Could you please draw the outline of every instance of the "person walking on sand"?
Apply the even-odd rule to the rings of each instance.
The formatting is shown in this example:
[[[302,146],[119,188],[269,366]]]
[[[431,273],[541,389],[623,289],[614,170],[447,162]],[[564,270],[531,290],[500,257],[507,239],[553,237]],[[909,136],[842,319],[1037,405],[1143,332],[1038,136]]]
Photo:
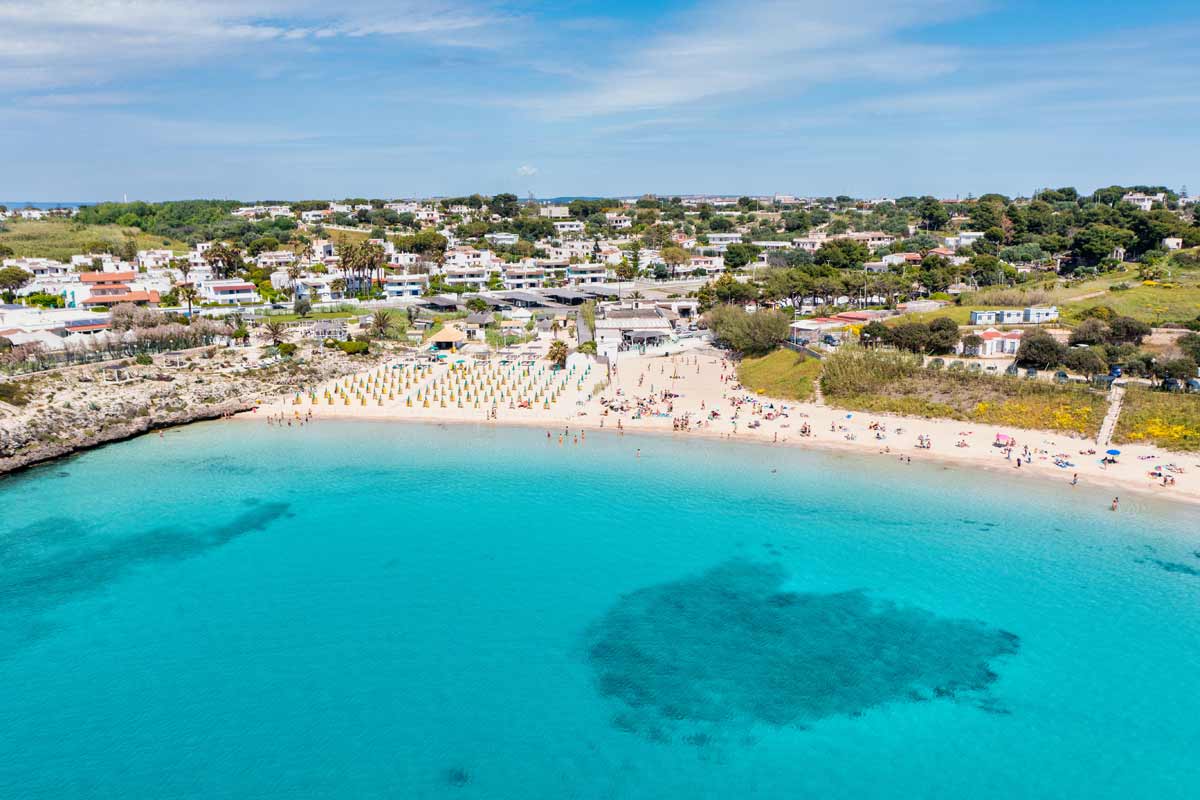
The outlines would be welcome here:
[[[1078,474],[1074,473],[1072,478],[1071,485],[1074,486],[1078,484]]]

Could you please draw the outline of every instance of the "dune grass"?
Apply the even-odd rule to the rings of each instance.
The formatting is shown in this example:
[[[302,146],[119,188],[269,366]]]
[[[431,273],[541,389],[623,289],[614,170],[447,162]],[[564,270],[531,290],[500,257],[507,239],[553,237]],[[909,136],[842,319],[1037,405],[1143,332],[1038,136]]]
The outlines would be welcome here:
[[[770,397],[800,401],[810,401],[814,394],[814,386],[821,373],[822,367],[820,361],[785,348],[781,348],[765,356],[754,358],[744,358],[738,366],[738,376],[741,383],[748,389]]]
[[[1194,452],[1200,451],[1200,395],[1171,393],[1153,390],[1142,386],[1131,385],[1127,389],[1120,416],[1114,435],[1114,441],[1118,443],[1139,443],[1152,444],[1171,450]]]
[[[171,249],[180,254],[188,250],[187,243],[143,232],[136,228],[125,228],[114,225],[87,225],[65,220],[11,220],[4,223],[6,230],[0,231],[0,243],[12,249],[16,257],[39,257],[67,261],[72,255],[91,252],[113,246],[121,247],[131,238],[138,250],[153,249]]]
[[[950,419],[1020,428],[1062,431],[1077,434],[1096,435],[1107,409],[1107,399],[1103,393],[1084,387],[1060,385],[1014,377],[943,371],[923,368],[919,357],[901,353],[874,351],[847,347],[825,359],[821,390],[830,405],[853,410]]]

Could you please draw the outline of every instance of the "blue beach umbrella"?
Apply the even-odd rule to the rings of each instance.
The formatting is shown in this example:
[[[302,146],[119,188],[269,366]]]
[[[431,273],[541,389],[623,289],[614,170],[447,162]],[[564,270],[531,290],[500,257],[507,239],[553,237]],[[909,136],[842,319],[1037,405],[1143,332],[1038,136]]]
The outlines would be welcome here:
[[[1110,449],[1105,452],[1109,455],[1114,455],[1112,456],[1120,455],[1121,451],[1116,449]]]

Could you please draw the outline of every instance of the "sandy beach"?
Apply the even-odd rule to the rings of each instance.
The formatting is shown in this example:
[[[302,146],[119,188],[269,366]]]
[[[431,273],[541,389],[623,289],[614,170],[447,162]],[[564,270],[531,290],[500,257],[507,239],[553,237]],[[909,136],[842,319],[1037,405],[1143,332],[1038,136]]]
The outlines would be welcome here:
[[[1200,455],[1170,452],[1146,445],[1116,445],[1115,463],[1108,463],[1094,440],[1057,432],[1003,428],[964,422],[852,412],[816,403],[799,403],[760,396],[738,384],[735,367],[717,351],[706,349],[668,358],[623,356],[609,374],[605,366],[573,360],[570,369],[555,373],[544,359],[504,362],[453,356],[434,366],[403,358],[351,377],[330,381],[269,403],[241,417],[272,424],[311,424],[327,419],[521,425],[541,429],[539,436],[561,437],[565,446],[590,430],[706,437],[781,446],[833,449],[902,460],[938,461],[950,467],[993,470],[1060,484],[1111,488],[1115,497],[1130,492],[1200,504]],[[1168,478],[1151,477],[1152,470]]]

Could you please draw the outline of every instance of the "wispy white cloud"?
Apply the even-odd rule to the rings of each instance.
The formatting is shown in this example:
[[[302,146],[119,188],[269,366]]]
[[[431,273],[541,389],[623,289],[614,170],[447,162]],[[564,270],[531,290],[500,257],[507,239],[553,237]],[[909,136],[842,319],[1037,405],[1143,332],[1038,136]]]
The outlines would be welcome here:
[[[536,175],[539,171],[537,167],[527,164],[525,164],[517,168],[516,173],[519,176],[528,177]]]
[[[506,20],[481,0],[348,0],[337,5],[315,0],[25,0],[0,0],[0,89],[37,89],[110,80],[133,68],[167,69],[223,57],[227,54],[275,43],[317,42],[334,38],[383,37],[411,37],[427,45],[486,46],[497,39],[494,29],[488,37],[471,35],[485,26],[494,27]]]
[[[530,100],[527,104],[551,117],[566,118],[663,109],[777,87],[802,88],[837,80],[864,78],[908,80],[945,73],[957,64],[958,49],[907,42],[902,35],[906,30],[967,15],[981,8],[975,0],[905,0],[884,5],[863,0],[774,0],[751,4],[730,0],[716,0],[689,14],[677,30],[652,39],[620,62],[597,73],[581,87]]]
[[[68,109],[124,106],[144,102],[145,98],[141,95],[119,92],[53,92],[51,93],[26,95],[14,101],[16,105],[44,109]]]

